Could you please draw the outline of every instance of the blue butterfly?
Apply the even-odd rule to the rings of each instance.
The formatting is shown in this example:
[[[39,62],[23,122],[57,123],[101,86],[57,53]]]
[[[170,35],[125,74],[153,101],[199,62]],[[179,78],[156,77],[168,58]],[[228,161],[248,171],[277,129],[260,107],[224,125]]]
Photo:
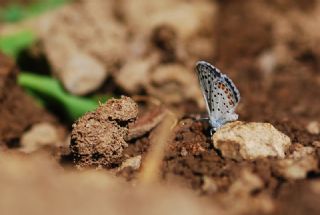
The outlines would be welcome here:
[[[223,74],[216,68],[210,64],[204,61],[199,61],[196,65],[196,69],[201,88],[206,104],[207,109],[209,116],[209,122],[213,129],[215,131],[227,122],[234,121],[238,119],[238,115],[234,112],[236,107],[240,100],[240,94],[238,90],[230,78]]]

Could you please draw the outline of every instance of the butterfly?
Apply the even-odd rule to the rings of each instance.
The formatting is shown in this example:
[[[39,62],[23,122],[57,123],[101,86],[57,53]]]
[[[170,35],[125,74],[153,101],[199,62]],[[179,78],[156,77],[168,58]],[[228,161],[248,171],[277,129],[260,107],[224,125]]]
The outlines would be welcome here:
[[[199,61],[196,65],[195,69],[197,73],[200,84],[201,89],[205,100],[207,109],[209,116],[209,122],[213,130],[216,131],[223,125],[228,122],[238,120],[238,115],[234,112],[236,107],[240,100],[240,95],[239,91],[234,84],[230,78],[220,72],[221,71],[210,64],[204,61]]]

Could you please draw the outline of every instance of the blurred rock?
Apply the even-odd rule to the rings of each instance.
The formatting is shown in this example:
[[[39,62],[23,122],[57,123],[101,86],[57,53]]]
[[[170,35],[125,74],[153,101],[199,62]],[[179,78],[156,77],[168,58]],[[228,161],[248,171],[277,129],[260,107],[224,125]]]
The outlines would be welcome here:
[[[201,109],[205,107],[197,82],[196,76],[193,71],[194,63],[200,59],[209,59],[214,55],[215,49],[213,29],[217,12],[217,3],[206,1],[194,2],[174,1],[166,0],[161,2],[136,0],[128,1],[121,0],[115,1],[91,0],[93,1],[76,1],[42,17],[35,28],[40,37],[40,41],[44,48],[44,53],[52,67],[54,72],[69,92],[79,95],[85,95],[99,88],[108,77],[112,76],[112,80],[129,94],[134,94],[147,91],[147,93],[158,98],[171,105],[188,100],[195,102]],[[177,78],[159,81],[157,76],[168,69],[164,77],[169,73],[177,73]],[[161,67],[163,62],[182,65],[181,68]]]
[[[126,30],[122,24],[113,16],[113,4],[111,1],[91,0],[93,1],[85,1],[75,2],[41,18],[36,29],[41,39],[45,53],[54,71],[61,80],[67,90],[74,94],[83,95],[91,92],[97,89],[105,80],[118,63],[124,60],[126,52]]]
[[[313,171],[317,171],[318,169],[318,161],[315,154],[316,151],[314,147],[308,146],[304,146],[301,144],[293,144],[290,148],[290,152],[286,157],[286,159],[275,161],[274,165],[273,166],[273,170],[275,174],[288,180],[293,180],[302,179],[306,178],[308,173]]]
[[[148,94],[160,99],[166,103],[173,104],[179,103],[189,99],[190,100],[196,101],[200,107],[203,103],[203,98],[200,91],[196,77],[193,71],[182,65],[178,64],[166,64],[156,67],[155,69],[150,75],[150,80],[147,89]]]
[[[121,69],[117,75],[115,81],[129,93],[132,94],[139,92],[147,82],[147,78],[146,78],[152,65],[152,62],[151,62],[146,59],[138,59],[136,60],[131,60],[127,62],[126,63]]]
[[[275,209],[275,205],[270,196],[259,192],[259,190],[263,189],[264,185],[263,181],[260,177],[249,170],[242,169],[239,176],[231,185],[227,194],[218,196],[218,201],[223,201],[221,202],[225,205],[225,209],[228,210],[230,209],[229,214],[269,214]]]
[[[131,158],[126,159],[121,165],[118,170],[123,170],[125,168],[129,168],[127,167],[134,169],[132,170],[136,170],[140,168],[141,162],[141,155],[136,156]]]
[[[121,99],[110,99],[104,104],[97,108],[97,110],[86,114],[74,123],[71,136],[71,143],[70,148],[77,158],[76,161],[79,167],[90,166],[103,166],[110,167],[114,164],[118,164],[122,162],[123,156],[123,150],[128,146],[125,139],[128,133],[128,123],[132,121],[137,117],[138,111],[137,105],[131,98],[122,96]]]
[[[316,171],[318,168],[318,160],[313,155],[309,155],[296,159],[286,159],[277,161],[276,166],[275,164],[274,170],[276,174],[286,179],[290,180],[305,179],[309,171]]]
[[[291,158],[296,160],[312,154],[315,152],[315,148],[310,146],[304,146],[300,144],[295,144],[291,146],[294,146],[293,152],[288,155],[288,156],[286,157]]]
[[[261,54],[257,60],[257,63],[259,68],[263,73],[266,79],[267,78],[268,78],[274,71],[277,65],[277,63],[274,52],[272,51],[265,51],[265,52]]]
[[[207,176],[204,176],[203,179],[203,184],[201,188],[202,188],[202,190],[208,194],[210,194],[214,193],[218,191],[218,187],[217,183],[214,179]]]
[[[86,94],[95,90],[102,85],[107,75],[104,66],[98,61],[94,58],[87,54],[83,53],[74,53],[73,55],[69,56],[69,60],[64,65],[62,69],[64,73],[61,73],[61,80],[66,89],[73,94],[78,95],[82,95]]]
[[[131,1],[121,1],[119,6],[121,14],[125,17],[123,18],[128,21],[129,25],[141,32],[147,32],[156,27],[162,25],[167,25],[172,26],[183,40],[191,37],[199,33],[201,30],[206,29],[213,23],[216,10],[216,5],[205,1],[195,2],[192,4],[182,1],[177,1],[165,0],[160,2],[156,1],[150,1],[146,2],[142,0],[133,0]],[[144,14],[140,12],[144,10]],[[173,20],[172,17],[176,17]]]
[[[238,121],[234,122],[228,123],[218,130],[212,137],[214,146],[219,149],[224,157],[229,158],[240,160],[242,159],[249,160],[264,157],[269,157],[284,158],[286,149],[290,146],[291,142],[289,137],[275,129],[271,124],[267,123],[246,123]]]
[[[316,148],[320,148],[320,141],[315,141],[311,144]]]
[[[151,130],[161,122],[161,121],[164,117],[166,112],[164,108],[162,107],[154,107],[141,114],[141,116],[138,116],[137,120],[133,123],[129,125],[129,132],[125,140],[129,140],[137,138],[142,136]]]
[[[313,121],[309,123],[306,128],[309,133],[312,134],[320,134],[320,123],[316,121]]]
[[[230,186],[229,191],[232,195],[237,195],[238,197],[250,195],[253,191],[258,190],[263,188],[263,182],[261,178],[255,174],[254,174],[248,170],[245,169],[241,171],[241,173],[239,179],[237,180]]]
[[[51,123],[43,122],[44,123],[40,123],[33,125],[31,129],[23,134],[20,140],[21,148],[18,149],[26,153],[31,153],[45,146],[49,146],[57,148],[63,146],[65,135],[64,131],[59,128]]]

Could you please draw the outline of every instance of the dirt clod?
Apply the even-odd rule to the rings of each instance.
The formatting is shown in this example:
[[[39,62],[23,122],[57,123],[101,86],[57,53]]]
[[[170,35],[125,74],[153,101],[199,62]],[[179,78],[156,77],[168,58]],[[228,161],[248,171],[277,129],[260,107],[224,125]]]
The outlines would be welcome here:
[[[137,105],[131,98],[122,96],[121,99],[111,99],[106,103],[97,108],[97,110],[86,114],[74,123],[71,138],[71,150],[77,157],[76,161],[79,166],[90,166],[94,165],[111,167],[120,163],[123,158],[123,150],[128,146],[125,140],[125,138],[128,133],[128,123],[136,118],[138,113]]]
[[[138,114],[138,106],[130,97],[122,96],[121,99],[111,99],[107,101],[107,103],[97,108],[96,113],[100,116],[102,120],[119,121],[125,121],[129,122],[131,120],[136,118]]]

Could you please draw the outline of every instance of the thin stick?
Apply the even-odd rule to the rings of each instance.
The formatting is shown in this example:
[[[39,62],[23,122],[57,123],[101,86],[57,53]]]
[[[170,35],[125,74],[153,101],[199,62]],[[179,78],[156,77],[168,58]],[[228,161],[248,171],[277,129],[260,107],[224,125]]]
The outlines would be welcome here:
[[[171,112],[167,111],[166,115],[160,124],[155,128],[150,137],[150,144],[151,142],[150,150],[148,153],[143,165],[142,170],[139,176],[139,181],[145,184],[149,184],[155,182],[159,179],[159,175],[163,158],[167,144],[172,133],[172,129],[174,128],[177,123],[177,119],[175,115]]]

